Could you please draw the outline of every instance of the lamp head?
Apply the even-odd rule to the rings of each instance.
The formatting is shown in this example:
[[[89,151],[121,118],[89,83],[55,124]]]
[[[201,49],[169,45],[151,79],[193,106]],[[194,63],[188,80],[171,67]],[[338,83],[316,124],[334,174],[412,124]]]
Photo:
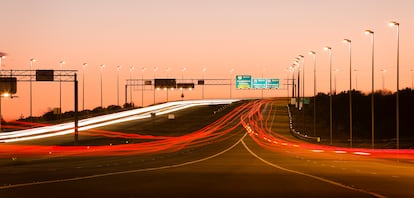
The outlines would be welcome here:
[[[328,46],[325,46],[323,49],[326,51],[330,51],[332,48]]]
[[[394,21],[390,21],[388,24],[390,27],[399,26],[399,23]]]
[[[365,30],[365,34],[369,35],[367,34],[372,35],[375,33],[371,30]]]

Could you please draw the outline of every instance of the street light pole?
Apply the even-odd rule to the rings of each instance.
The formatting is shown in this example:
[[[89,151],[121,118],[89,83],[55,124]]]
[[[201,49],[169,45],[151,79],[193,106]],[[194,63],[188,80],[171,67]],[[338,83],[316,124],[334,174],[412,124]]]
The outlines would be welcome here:
[[[324,49],[324,50],[329,52],[329,71],[330,79],[329,77],[330,91],[329,93],[330,97],[330,116],[330,128],[329,126],[330,134],[330,143],[332,146],[332,142],[333,126],[333,112],[332,107],[333,109],[332,98],[332,48],[328,46],[327,45]]]
[[[382,73],[382,90],[385,90],[385,73],[388,71],[386,69],[382,69],[380,70]]]
[[[3,121],[2,116],[2,104],[1,103],[2,103],[1,99],[3,94],[1,93],[0,92],[0,132],[2,132],[2,119]],[[1,68],[1,63],[0,66]]]
[[[264,78],[264,73],[266,70],[266,68],[262,68],[261,78]],[[261,91],[261,99],[265,98],[264,97],[263,93],[264,95],[264,88],[262,88]]]
[[[295,69],[296,65],[294,64],[290,66],[291,71],[292,75],[292,80],[291,78],[292,82],[292,98],[295,98],[295,86],[296,88],[295,81],[295,76],[294,78]]]
[[[102,109],[103,107],[103,84],[102,75],[102,71],[105,66],[103,63],[101,66],[100,64],[100,105]]]
[[[372,132],[371,130],[372,136],[372,148],[374,148],[375,142],[375,125],[374,108],[375,108],[374,101],[374,63],[374,32],[371,30],[365,30],[365,33],[369,35],[371,35],[372,53],[371,57],[372,59],[372,78],[371,95],[371,126]]]
[[[133,75],[132,74],[135,68],[133,67],[135,66],[130,66],[130,83],[132,83],[132,77]],[[130,88],[130,103],[132,106],[132,86],[130,85],[129,84]]]
[[[334,95],[338,94],[337,93],[337,72],[341,71],[339,69],[335,69],[333,70],[334,74]]]
[[[399,23],[394,21],[392,21],[388,24],[393,27],[394,25],[397,29],[397,80],[396,101],[396,146],[398,150],[399,148]]]
[[[355,72],[355,90],[358,90],[358,71],[360,70],[357,69],[352,70]]]
[[[1,105],[1,98],[3,94],[4,93],[0,93],[0,132],[2,132],[2,122],[1,124],[2,120],[2,116]],[[2,63],[1,62],[4,57],[5,59],[5,56],[4,55],[0,55],[0,69],[1,71]]]
[[[313,81],[314,79],[313,86],[314,90],[313,97],[314,95],[313,107],[314,105],[313,112],[313,135],[316,136],[316,101],[317,97],[316,80],[316,52],[312,51],[310,51],[309,54],[312,55],[313,55]]]
[[[302,70],[303,68],[302,75],[302,106],[304,106],[305,89],[305,57],[303,55],[299,55],[299,56],[302,60]]]
[[[207,69],[208,68],[203,68],[202,71],[203,74],[202,79],[204,83],[204,75]],[[204,84],[203,82],[202,89],[202,98],[204,101]]]
[[[62,76],[60,76],[59,79],[59,114],[63,113],[62,112],[62,79],[61,81]],[[63,60],[59,62],[60,71],[61,69],[62,71],[62,65],[65,64],[65,61]],[[60,119],[60,116],[59,117]]]
[[[153,72],[154,70],[154,84],[153,99],[153,104],[155,104],[155,84],[156,72],[158,69],[158,67],[154,67]]]
[[[32,114],[32,71],[33,63],[36,62],[36,59],[32,58],[30,60],[30,75],[29,73],[30,79],[30,117],[34,116]]]
[[[168,103],[169,97],[169,92],[168,94],[169,88],[165,88],[166,94],[166,99]],[[171,68],[167,68],[166,71],[166,76],[168,79],[169,75],[168,77],[169,74],[168,73],[170,69]],[[172,87],[171,90],[174,90]]]
[[[141,107],[144,107],[144,85],[143,74],[146,69],[147,68],[143,67],[141,69],[141,84],[142,82],[141,91]]]
[[[183,67],[181,71],[182,71],[182,81],[184,81],[184,72],[185,72],[187,68],[185,67]],[[183,101],[183,95],[184,97],[183,92],[183,88],[181,88],[181,98]],[[167,103],[168,101],[168,88],[167,90]]]
[[[232,75],[235,69],[233,67],[230,71],[230,81],[229,85],[230,83],[229,88],[229,94],[231,100],[232,97],[232,85],[233,75]]]
[[[119,106],[119,71],[121,67],[121,66],[118,65],[117,68],[117,88],[116,86],[117,90],[116,88],[117,92],[117,106]]]
[[[350,148],[354,147],[353,146],[353,117],[352,94],[352,50],[352,44],[351,46],[352,41],[349,39],[344,39],[344,42],[348,44],[349,54],[349,93],[349,126],[350,144]]]
[[[87,63],[83,63],[82,68],[83,73],[82,78],[82,109],[84,112],[85,106],[85,69],[87,65]]]
[[[2,59],[5,59],[7,57],[5,55],[0,52],[0,69],[1,71],[2,63]]]
[[[297,82],[297,99],[296,106],[299,110],[301,109],[300,102],[300,70],[301,72],[300,64],[300,60],[297,56],[294,61],[294,65],[298,66],[297,67],[298,74],[297,75],[298,77]]]

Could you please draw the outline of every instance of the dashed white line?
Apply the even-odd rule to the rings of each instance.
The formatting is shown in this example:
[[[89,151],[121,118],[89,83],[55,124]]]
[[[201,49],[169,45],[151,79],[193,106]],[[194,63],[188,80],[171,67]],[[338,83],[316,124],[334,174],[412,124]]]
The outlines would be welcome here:
[[[241,142],[248,152],[255,157],[264,163],[268,165],[281,170],[284,171],[296,174],[305,176],[324,182],[337,186],[347,189],[371,195],[377,197],[384,198],[386,197],[382,195],[377,193],[368,191],[363,189],[356,188],[330,180],[324,178],[309,174],[298,171],[285,168],[267,161],[260,157],[256,154],[247,146],[243,140]]]

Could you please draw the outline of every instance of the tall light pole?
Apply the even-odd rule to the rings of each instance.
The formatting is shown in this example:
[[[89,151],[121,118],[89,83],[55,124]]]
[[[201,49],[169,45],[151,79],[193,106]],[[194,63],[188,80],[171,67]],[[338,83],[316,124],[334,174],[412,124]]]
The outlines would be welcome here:
[[[262,69],[261,78],[264,78],[264,73],[266,72],[266,68],[264,66]],[[264,95],[263,97],[264,92],[264,88],[262,88],[261,91],[261,97],[263,100]]]
[[[62,112],[62,79],[61,81],[62,76],[60,76],[59,81],[59,114],[63,113]],[[59,62],[59,67],[61,71],[62,69],[63,64],[65,64],[65,61],[63,60]]]
[[[312,51],[310,51],[309,54],[312,55],[313,55],[313,77],[314,83],[313,81],[314,94],[313,92],[314,99],[313,104],[314,102],[313,117],[313,135],[316,136],[316,101],[317,97],[316,80],[316,52]]]
[[[355,72],[355,90],[358,90],[358,71],[360,70],[357,69],[352,70]]]
[[[29,73],[30,77],[30,117],[32,117],[32,71],[33,63],[36,62],[36,59],[32,58],[30,60],[30,75]]]
[[[289,85],[290,85],[289,82],[290,73],[289,72],[292,72],[292,66],[288,67],[284,70],[288,72],[286,77],[286,84],[287,96],[287,100],[289,104],[290,102]]]
[[[303,68],[302,75],[302,106],[304,105],[305,89],[305,57],[303,55],[299,55],[299,57],[302,61],[302,70]]]
[[[3,94],[4,93],[0,93],[0,133],[1,131],[1,122],[3,119],[3,117],[1,115],[1,98]],[[2,59],[5,59],[6,57],[6,55],[5,55],[0,52],[0,69],[1,71],[2,62],[1,64]]]
[[[397,29],[397,80],[396,101],[396,146],[398,150],[399,148],[399,26],[400,24],[398,22],[392,21],[388,24],[392,27],[394,27],[394,25]]]
[[[100,64],[100,105],[102,109],[103,107],[103,84],[102,75],[102,71],[105,66],[103,63],[101,66]]]
[[[168,91],[169,88],[164,88],[164,89],[166,92],[166,99],[168,103],[169,97],[169,93],[168,92],[169,90]],[[170,69],[168,66],[166,70],[165,69],[166,73],[167,78],[168,78]],[[174,88],[170,88],[172,90],[174,90]]]
[[[184,72],[188,69],[185,67],[183,67],[181,71],[182,71],[182,81],[184,81]],[[183,96],[184,96],[183,92],[183,88],[181,88],[181,98],[183,101]],[[168,88],[167,90],[167,102],[168,100]]]
[[[349,88],[348,92],[349,96],[349,130],[350,146],[352,149],[353,145],[353,117],[352,94],[352,41],[349,39],[344,39],[344,43],[348,44],[349,60]]]
[[[386,69],[382,69],[380,70],[382,73],[382,90],[385,90],[385,73],[388,71]]]
[[[143,76],[144,72],[146,69],[147,68],[143,67],[141,69],[141,85],[142,83],[141,90],[141,107],[144,107],[144,81]]]
[[[6,57],[5,53],[1,53],[0,51],[0,69],[1,71],[2,63],[2,59],[5,59]]]
[[[337,69],[335,69],[333,70],[334,74],[334,95],[338,94],[337,93],[337,73],[341,70]]]
[[[295,83],[295,74],[294,76],[295,70],[297,65],[295,63],[290,66],[290,70],[292,74],[292,80],[291,78],[292,82],[292,98],[296,98],[295,93],[296,86]]]
[[[1,98],[4,97],[9,97],[10,95],[10,94],[6,92],[7,93],[0,93],[0,132],[2,132],[2,125],[1,121],[3,120],[2,117],[2,112],[1,107],[2,109],[1,102]]]
[[[233,74],[235,70],[233,67],[231,70],[230,68],[230,79],[229,92],[230,100],[232,97],[232,86]]]
[[[154,78],[154,85],[153,100],[153,104],[155,104],[155,83],[156,73],[158,69],[158,67],[154,67],[153,70],[154,74],[153,72]]]
[[[83,63],[82,68],[83,73],[82,78],[82,109],[84,112],[85,106],[85,69],[87,65],[87,63]]]
[[[298,79],[296,80],[298,81],[297,84],[297,98],[296,107],[300,109],[301,109],[300,100],[300,70],[301,72],[300,63],[300,59],[298,56],[294,61],[294,65],[296,65],[298,73],[297,76]]]
[[[117,88],[116,86],[117,90],[116,88],[117,92],[117,106],[119,106],[119,96],[120,98],[119,94],[120,96],[119,91],[119,73],[121,66],[118,65],[116,68],[117,70]]]
[[[330,143],[332,146],[332,142],[333,126],[333,112],[332,107],[333,109],[332,100],[332,48],[328,46],[327,45],[324,49],[324,50],[329,52],[329,75],[330,75],[329,79],[330,89],[329,93],[330,97],[330,103],[329,101],[330,107],[330,128],[329,126],[330,134]]]
[[[2,132],[2,122],[1,124],[2,120],[2,116],[1,103],[1,96],[2,98],[4,94],[6,96],[9,94],[5,93],[0,93],[0,132]],[[6,56],[0,53],[0,70],[2,69],[1,66],[2,68],[1,60],[5,58]]]
[[[374,70],[374,32],[371,30],[365,30],[365,34],[369,35],[371,36],[372,52],[371,58],[372,58],[372,77],[371,96],[371,126],[372,132],[371,130],[372,136],[372,148],[374,148],[375,142],[375,126],[374,107],[375,109],[374,100]]]
[[[182,81],[184,78],[184,72],[188,69],[185,67],[183,67],[181,71],[182,71]]]
[[[132,78],[133,74],[132,74],[135,68],[134,66],[130,66],[130,81],[131,79],[130,83],[132,82]],[[130,104],[132,105],[132,87],[130,84]]]
[[[203,76],[202,77],[203,82],[206,80],[204,78],[205,73],[207,70],[207,68],[203,68],[202,71]],[[204,99],[204,82],[202,86],[202,99]]]

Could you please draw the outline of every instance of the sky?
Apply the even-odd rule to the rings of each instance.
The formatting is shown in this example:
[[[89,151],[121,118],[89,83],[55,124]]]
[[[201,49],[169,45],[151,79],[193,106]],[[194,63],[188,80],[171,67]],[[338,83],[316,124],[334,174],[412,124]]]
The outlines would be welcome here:
[[[4,70],[29,70],[31,58],[36,58],[32,69],[59,69],[59,62],[65,60],[62,69],[78,70],[79,88],[85,87],[85,95],[79,94],[80,104],[78,109],[83,110],[82,98],[85,98],[85,109],[92,109],[100,105],[100,77],[102,73],[103,91],[103,106],[117,104],[117,74],[120,80],[119,88],[121,105],[125,100],[124,88],[126,79],[148,79],[169,77],[179,79],[235,79],[235,75],[246,74],[256,77],[278,78],[282,81],[280,90],[236,90],[232,81],[231,92],[229,86],[205,86],[204,91],[205,98],[232,98],[285,96],[289,93],[284,82],[291,74],[287,70],[299,54],[305,57],[302,71],[305,75],[305,95],[313,95],[313,56],[307,55],[310,50],[316,51],[317,92],[329,93],[329,54],[323,50],[324,45],[332,47],[332,67],[335,75],[337,92],[349,89],[349,59],[348,46],[341,41],[346,38],[352,40],[352,66],[355,71],[352,76],[353,87],[368,93],[371,89],[371,36],[363,34],[365,29],[374,30],[374,77],[376,90],[384,89],[396,91],[396,70],[397,30],[386,25],[391,19],[400,23],[400,88],[411,87],[414,59],[410,52],[414,52],[414,11],[414,1],[408,0],[215,0],[38,0],[0,0],[0,36],[0,51],[8,54],[0,66]],[[33,115],[37,116],[59,106],[59,82],[34,82],[33,87]],[[2,116],[7,120],[29,116],[29,82],[19,82],[15,98],[2,98]],[[73,83],[62,83],[62,111],[73,110]],[[143,92],[137,88],[133,90],[133,101],[137,106],[142,104],[142,92],[144,96],[143,105],[153,104],[154,92],[147,90]],[[201,99],[203,89],[198,86],[193,91],[184,91],[185,99]],[[175,90],[168,93],[169,100],[179,100],[182,92]],[[155,92],[156,102],[166,101],[166,91]],[[88,63],[84,71],[82,63]],[[118,74],[116,66],[121,66]],[[100,70],[102,63],[106,67]]]

